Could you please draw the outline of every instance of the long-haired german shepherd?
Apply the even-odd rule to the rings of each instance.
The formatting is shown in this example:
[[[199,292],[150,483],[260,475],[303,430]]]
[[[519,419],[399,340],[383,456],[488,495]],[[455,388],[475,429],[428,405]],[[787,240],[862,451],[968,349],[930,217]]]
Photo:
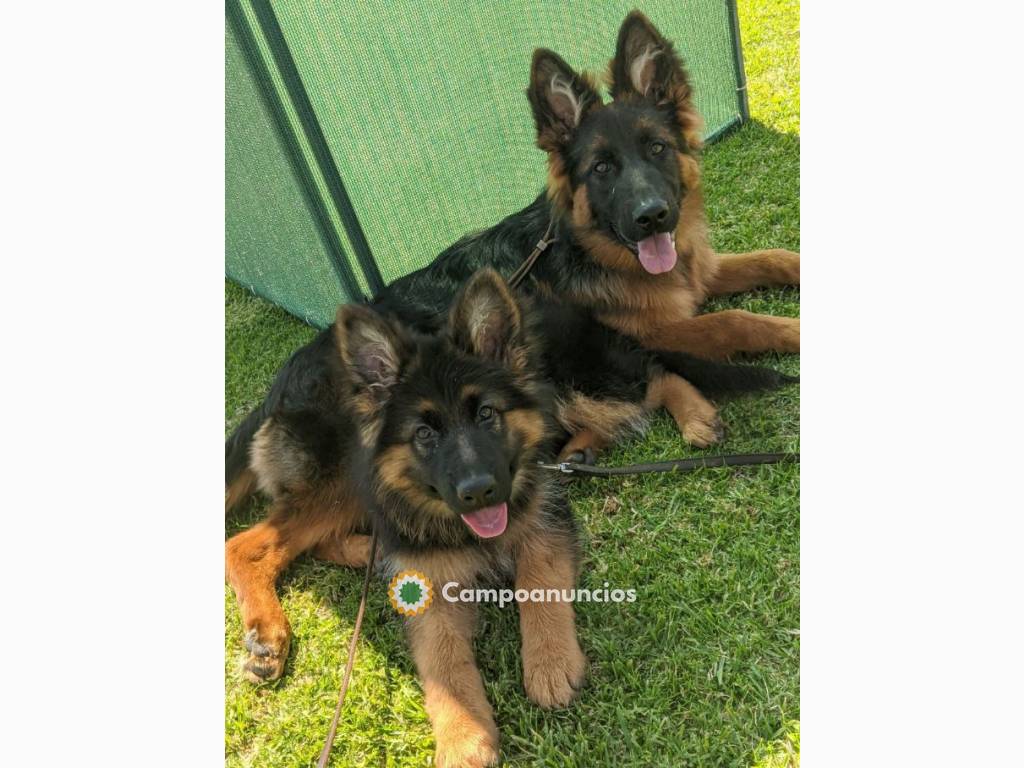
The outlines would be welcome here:
[[[539,373],[535,333],[496,272],[480,273],[455,303],[445,334],[412,338],[368,309],[344,309],[339,319],[341,355],[362,385],[354,399],[367,448],[360,452],[387,573],[414,571],[427,577],[438,590],[451,581],[464,588],[510,581],[517,590],[573,590],[580,560],[577,533],[564,489],[535,465],[538,459],[550,459],[559,434],[554,389]],[[473,653],[474,605],[448,602],[437,595],[425,612],[407,619],[408,636],[436,741],[436,766],[489,766],[498,760],[498,732]],[[528,698],[544,707],[564,706],[574,698],[585,677],[586,659],[577,641],[572,604],[560,602],[519,603],[524,687]]]
[[[640,12],[634,11],[623,21],[608,76],[612,100],[605,105],[590,76],[577,74],[554,52],[540,48],[534,53],[528,95],[536,124],[538,146],[548,153],[548,188],[533,203],[489,229],[466,238],[451,246],[429,265],[390,284],[376,299],[378,306],[419,328],[438,328],[454,293],[475,270],[489,266],[509,276],[550,228],[555,241],[534,265],[521,290],[567,300],[589,309],[598,321],[633,337],[648,349],[688,352],[704,359],[727,359],[738,353],[799,352],[799,319],[764,316],[736,309],[698,315],[694,314],[706,297],[751,289],[759,285],[799,284],[799,254],[780,249],[740,254],[715,254],[709,245],[700,184],[700,118],[694,107],[689,79],[673,47]],[[714,406],[696,388],[678,396],[690,412],[715,413]],[[684,438],[703,446],[722,430],[715,428],[684,430]]]

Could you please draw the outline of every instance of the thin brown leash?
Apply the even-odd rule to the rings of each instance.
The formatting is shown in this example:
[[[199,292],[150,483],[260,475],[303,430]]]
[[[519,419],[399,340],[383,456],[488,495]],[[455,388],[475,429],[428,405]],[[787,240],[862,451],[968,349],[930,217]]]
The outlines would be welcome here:
[[[517,288],[532,268],[539,257],[552,243],[557,241],[557,238],[552,238],[551,236],[555,226],[555,220],[553,216],[542,238],[537,243],[533,250],[517,269],[513,273],[508,280],[509,286],[514,289]]]
[[[329,759],[347,692],[354,664],[357,644],[366,607],[369,587],[371,580],[377,549],[377,530],[374,526],[371,538],[370,553],[365,575],[359,604],[338,700],[325,744],[320,754],[318,762],[318,768],[324,768],[328,765]]]

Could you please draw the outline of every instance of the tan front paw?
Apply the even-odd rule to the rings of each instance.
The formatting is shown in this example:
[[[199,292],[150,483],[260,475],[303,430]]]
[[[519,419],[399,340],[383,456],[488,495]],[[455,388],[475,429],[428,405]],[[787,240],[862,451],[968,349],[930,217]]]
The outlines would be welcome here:
[[[252,626],[245,635],[244,642],[249,655],[243,665],[243,674],[249,681],[257,683],[278,679],[283,673],[290,647],[290,629],[286,623],[282,625],[259,626],[259,624]]]
[[[800,353],[800,318],[781,318],[783,324],[779,338],[780,342],[778,351],[786,353]]]
[[[687,415],[686,419],[681,428],[681,433],[685,441],[689,444],[699,448],[704,448],[721,441],[725,435],[725,428],[716,411],[713,409]]]
[[[782,277],[783,282],[788,285],[800,286],[800,257],[799,253],[780,249],[778,252],[780,257],[779,260]]]
[[[578,447],[570,443],[559,453],[557,461],[560,463],[565,462],[588,465],[594,465],[596,462],[596,452],[591,446]]]
[[[524,685],[528,698],[539,706],[547,709],[567,706],[578,694],[586,678],[587,660],[577,642],[573,637],[571,646],[566,653],[554,654],[539,649],[529,654],[524,654]]]
[[[496,728],[483,729],[474,724],[470,726],[451,726],[436,734],[436,742],[435,765],[439,768],[482,768],[496,764],[499,758],[498,747],[498,737]]]

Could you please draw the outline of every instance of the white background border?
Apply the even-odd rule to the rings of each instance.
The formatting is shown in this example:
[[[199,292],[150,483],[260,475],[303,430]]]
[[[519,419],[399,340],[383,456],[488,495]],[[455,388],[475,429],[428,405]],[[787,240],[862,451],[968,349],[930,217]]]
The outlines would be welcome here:
[[[7,592],[2,638],[7,737],[0,746],[3,764],[84,762],[89,755],[109,765],[209,765],[223,761],[222,445],[223,427],[223,8],[215,3],[22,4],[5,10],[3,159],[4,487],[3,570]],[[1021,663],[1020,409],[1021,199],[1019,12],[1012,4],[860,3],[805,3],[802,27],[802,426],[802,741],[804,766],[1001,765],[1019,758]]]

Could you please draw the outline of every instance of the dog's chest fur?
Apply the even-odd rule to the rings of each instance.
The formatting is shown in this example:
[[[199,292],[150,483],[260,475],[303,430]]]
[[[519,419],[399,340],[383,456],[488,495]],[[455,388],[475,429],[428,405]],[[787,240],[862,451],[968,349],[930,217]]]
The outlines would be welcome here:
[[[509,521],[508,530],[498,538],[463,547],[423,549],[404,549],[400,547],[386,556],[382,569],[389,579],[399,572],[413,570],[429,578],[435,590],[440,590],[446,583],[454,581],[463,587],[507,582],[515,575],[516,553],[531,538],[544,533],[540,513],[543,497],[539,494],[525,513]]]

